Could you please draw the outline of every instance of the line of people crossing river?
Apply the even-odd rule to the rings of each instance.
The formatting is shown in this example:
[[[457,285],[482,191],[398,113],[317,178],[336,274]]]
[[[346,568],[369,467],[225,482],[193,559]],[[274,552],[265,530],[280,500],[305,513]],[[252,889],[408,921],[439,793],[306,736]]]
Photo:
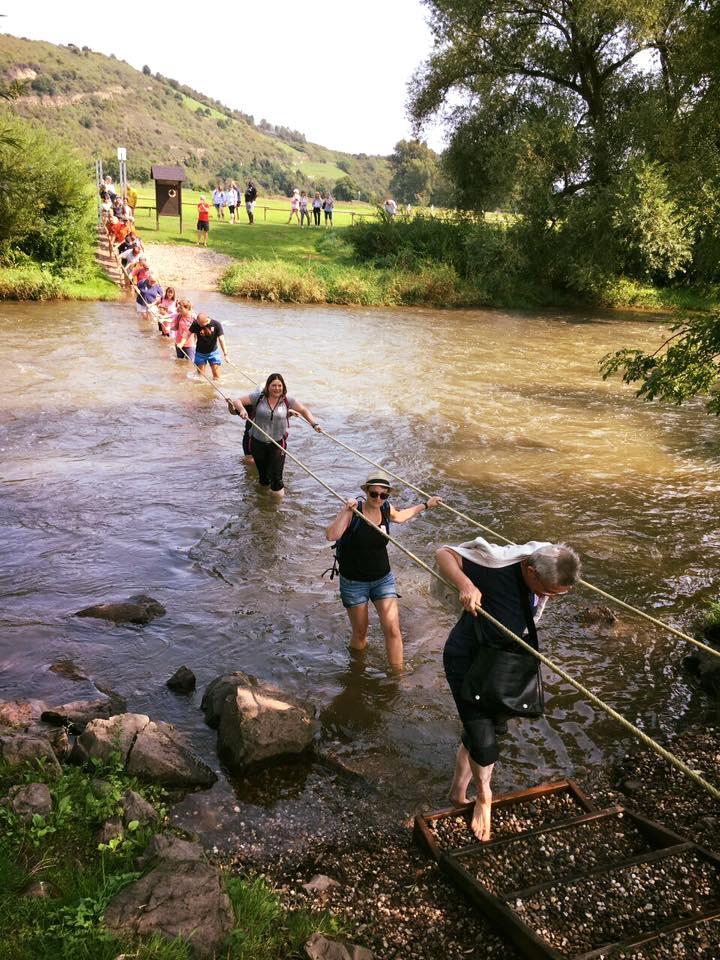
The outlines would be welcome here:
[[[458,593],[463,612],[448,636],[443,655],[445,673],[462,725],[462,738],[456,754],[450,797],[455,806],[468,803],[467,788],[474,783],[477,792],[471,826],[480,841],[491,839],[491,777],[499,755],[498,738],[506,733],[509,718],[531,714],[533,698],[539,696],[537,661],[476,611],[480,608],[537,649],[536,625],[549,598],[565,595],[581,579],[580,559],[574,550],[566,545],[535,541],[522,545],[496,546],[479,537],[464,543],[441,546],[436,553],[437,569]],[[375,607],[384,636],[387,658],[392,671],[403,670],[403,647],[396,582],[388,554],[390,524],[403,524],[433,510],[443,502],[439,496],[399,509],[389,499],[395,492],[389,475],[375,467],[360,486],[363,495],[350,496],[324,532],[334,548],[335,562],[330,576],[339,575],[340,598],[351,625],[350,651],[352,656],[361,656],[367,644],[370,602]],[[196,313],[191,302],[170,286],[163,288],[148,263],[143,247],[130,219],[113,213],[106,220],[109,241],[135,291],[137,312],[174,343],[177,360],[194,363],[200,376],[209,368],[213,383],[220,381],[221,367],[230,355],[222,324],[202,311]],[[227,402],[229,413],[247,423],[242,444],[243,456],[255,460],[260,488],[278,499],[284,495],[285,454],[292,416],[303,417],[319,435],[324,429],[308,406],[289,393],[283,374],[272,371],[262,386]]]

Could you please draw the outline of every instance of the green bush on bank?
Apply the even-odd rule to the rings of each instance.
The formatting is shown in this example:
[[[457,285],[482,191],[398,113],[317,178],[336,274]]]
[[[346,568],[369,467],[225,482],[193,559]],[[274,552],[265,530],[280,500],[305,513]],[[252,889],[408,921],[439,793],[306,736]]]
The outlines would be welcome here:
[[[5,262],[19,253],[50,269],[85,266],[90,262],[94,241],[91,227],[93,219],[92,199],[87,190],[89,171],[86,165],[60,141],[25,121],[5,116],[0,119],[0,200],[0,261]]]
[[[278,261],[244,261],[229,268],[220,280],[220,291],[227,295],[275,302],[318,303],[371,306],[426,305],[449,307],[477,305],[485,301],[481,292],[462,282],[454,268],[447,264],[424,264],[413,270],[386,269],[360,265],[308,263],[301,265]]]
[[[55,299],[88,300],[113,300],[122,297],[122,292],[95,264],[81,270],[70,270],[54,273],[37,265],[9,268],[0,268],[0,301],[43,301]]]
[[[25,121],[0,114],[0,300],[99,299],[115,299],[121,294],[93,262],[93,255],[96,241],[94,199],[88,190],[89,168],[61,142]]]

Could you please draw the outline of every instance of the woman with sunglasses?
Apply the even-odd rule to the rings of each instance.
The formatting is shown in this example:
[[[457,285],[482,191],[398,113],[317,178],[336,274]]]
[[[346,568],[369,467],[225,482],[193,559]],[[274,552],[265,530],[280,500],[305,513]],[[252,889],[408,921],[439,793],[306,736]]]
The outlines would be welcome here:
[[[361,488],[367,494],[367,501],[362,498],[348,500],[326,531],[326,539],[336,542],[336,554],[339,570],[341,600],[348,613],[352,630],[350,650],[363,651],[367,643],[369,601],[373,602],[378,613],[385,640],[387,657],[392,669],[399,670],[403,665],[403,643],[400,628],[396,585],[387,554],[387,539],[390,523],[403,523],[438,505],[441,501],[439,497],[430,497],[427,501],[399,511],[390,504],[388,498],[393,489],[388,476],[380,470],[373,470]],[[356,508],[369,522],[359,519],[353,512]]]

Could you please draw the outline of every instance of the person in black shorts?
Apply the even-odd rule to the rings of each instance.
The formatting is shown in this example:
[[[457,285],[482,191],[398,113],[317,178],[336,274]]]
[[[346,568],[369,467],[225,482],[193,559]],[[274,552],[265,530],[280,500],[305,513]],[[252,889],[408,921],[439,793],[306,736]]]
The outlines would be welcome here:
[[[439,497],[430,497],[426,502],[400,510],[395,509],[388,501],[392,489],[389,477],[376,468],[361,487],[368,499],[349,499],[325,532],[328,541],[337,541],[336,555],[339,568],[340,594],[343,605],[347,611],[352,630],[350,650],[363,651],[367,644],[369,602],[372,601],[378,613],[384,636],[388,662],[395,671],[403,668],[403,642],[400,627],[396,585],[387,554],[387,538],[381,531],[389,532],[390,522],[403,523],[436,506],[441,502]],[[353,514],[354,508],[370,520],[370,525]]]
[[[481,607],[520,638],[526,630],[524,591],[535,621],[539,619],[547,598],[567,593],[580,578],[580,561],[575,551],[565,545],[534,542],[498,548],[479,537],[458,547],[444,546],[435,553],[439,574],[457,588],[464,612],[449,634],[443,653],[445,673],[463,725],[462,740],[457,752],[450,799],[455,807],[468,803],[466,791],[473,779],[478,792],[470,828],[480,841],[489,841],[492,802],[491,779],[498,752],[497,736],[506,732],[506,717],[490,716],[480,703],[462,697],[463,682],[478,652],[478,644],[517,652],[519,646],[484,618],[478,618],[477,608]]]

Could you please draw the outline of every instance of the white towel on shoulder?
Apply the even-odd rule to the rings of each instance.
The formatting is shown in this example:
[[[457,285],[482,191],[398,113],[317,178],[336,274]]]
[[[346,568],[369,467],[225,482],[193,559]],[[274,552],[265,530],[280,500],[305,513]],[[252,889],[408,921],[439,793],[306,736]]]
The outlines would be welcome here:
[[[458,545],[443,545],[443,549],[447,549],[466,559],[481,566],[498,569],[512,565],[528,557],[541,548],[551,546],[549,542],[533,541],[521,544],[496,545],[479,536],[474,539]],[[547,597],[540,597],[537,603],[534,614],[535,623],[540,620],[547,601]]]

